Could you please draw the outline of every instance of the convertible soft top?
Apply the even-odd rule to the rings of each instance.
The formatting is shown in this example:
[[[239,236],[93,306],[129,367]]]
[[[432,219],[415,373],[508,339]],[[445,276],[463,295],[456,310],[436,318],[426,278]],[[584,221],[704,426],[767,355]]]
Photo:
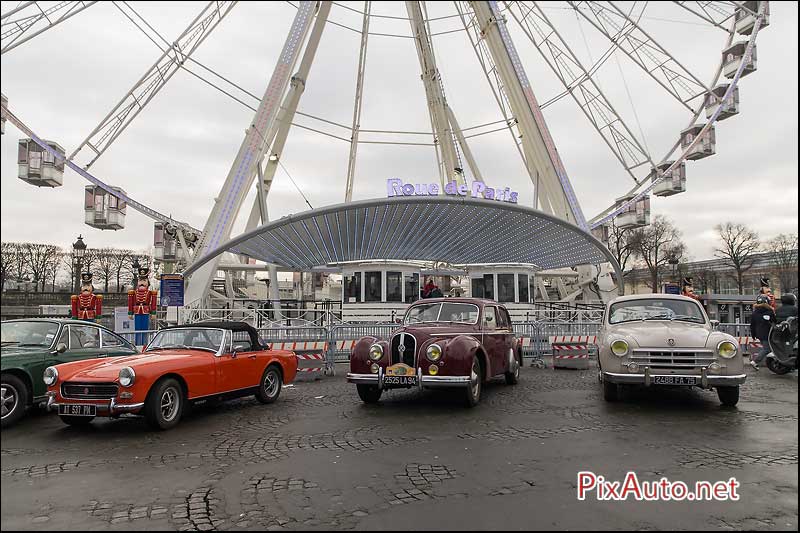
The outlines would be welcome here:
[[[255,349],[266,349],[268,345],[263,345],[260,341],[258,333],[256,329],[248,323],[241,321],[204,321],[195,323],[172,326],[169,326],[162,329],[173,329],[191,327],[201,327],[206,328],[231,330],[233,332],[246,332],[250,338],[251,346]]]

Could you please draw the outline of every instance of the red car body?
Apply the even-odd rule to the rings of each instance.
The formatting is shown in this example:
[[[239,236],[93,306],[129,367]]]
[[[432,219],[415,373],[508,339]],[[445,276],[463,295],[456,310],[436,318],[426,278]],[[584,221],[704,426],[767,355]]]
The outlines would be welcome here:
[[[223,340],[217,352],[191,348],[149,350],[158,339],[158,333],[142,354],[129,356],[78,361],[55,366],[56,381],[48,386],[48,409],[58,410],[65,422],[77,424],[85,423],[96,416],[117,416],[124,413],[148,415],[148,406],[158,385],[168,381],[177,383],[182,407],[184,403],[207,399],[230,398],[254,394],[258,397],[269,369],[273,369],[280,379],[275,397],[264,404],[275,400],[282,384],[293,382],[297,371],[297,359],[294,352],[270,349],[261,345],[254,329],[245,323],[222,322],[218,323],[203,323],[167,329],[160,331],[201,330],[213,331],[217,337],[222,330]],[[133,383],[127,386],[121,383],[120,378],[122,369],[130,369],[136,374]]]
[[[505,376],[510,384],[516,383],[522,363],[520,339],[515,338],[509,314],[503,305],[491,300],[460,298],[423,299],[409,307],[402,326],[385,339],[372,336],[362,338],[355,345],[351,354],[348,381],[357,385],[362,400],[371,403],[379,398],[382,391],[393,388],[453,388],[465,390],[468,406],[479,402],[481,383],[498,376]],[[441,310],[435,320],[413,323],[413,316],[423,306],[436,306],[441,304]],[[383,355],[375,360],[371,355],[378,346]],[[432,350],[435,345],[440,354],[437,358]]]

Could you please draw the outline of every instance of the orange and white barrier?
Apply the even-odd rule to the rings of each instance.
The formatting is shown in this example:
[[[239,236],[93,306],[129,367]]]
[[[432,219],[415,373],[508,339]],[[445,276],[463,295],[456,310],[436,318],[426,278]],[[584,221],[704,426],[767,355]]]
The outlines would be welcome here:
[[[325,351],[327,348],[327,341],[297,341],[295,342],[275,342],[270,345],[272,349],[278,350],[301,351],[309,351],[320,350]]]
[[[577,335],[572,336],[550,336],[549,339],[551,345],[553,358],[553,368],[564,368],[587,369],[589,356],[588,350],[590,345],[595,345],[597,341],[597,336]]]
[[[298,359],[298,372],[322,372],[325,368],[325,353],[319,353],[317,354],[296,354],[296,358]],[[311,364],[316,366],[304,367],[300,367],[301,363],[305,361],[311,361]]]

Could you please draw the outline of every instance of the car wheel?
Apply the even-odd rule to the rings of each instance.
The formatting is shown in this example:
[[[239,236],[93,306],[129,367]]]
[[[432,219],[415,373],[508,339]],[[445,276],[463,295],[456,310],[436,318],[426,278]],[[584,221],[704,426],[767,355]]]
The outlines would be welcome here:
[[[789,373],[794,369],[792,367],[785,365],[771,358],[766,359],[766,366],[774,373],[779,375],[783,375]]]
[[[481,394],[483,375],[483,371],[477,355],[473,356],[473,361],[470,374],[470,381],[465,394],[465,405],[468,407],[473,407],[479,403]]]
[[[736,386],[723,386],[717,387],[717,391],[718,397],[720,401],[724,406],[733,407],[738,403],[739,399],[739,394],[740,388],[737,384]]]
[[[505,373],[505,380],[508,385],[516,385],[519,381],[520,373],[520,369],[522,365],[521,360],[514,356],[511,371]]]
[[[181,418],[183,412],[185,400],[183,390],[179,382],[171,377],[158,382],[152,387],[145,403],[144,412],[145,418],[148,424],[155,429],[164,430],[169,429],[177,425]]]
[[[1,379],[0,392],[0,398],[1,416],[0,420],[2,428],[6,428],[17,422],[24,414],[28,401],[28,390],[26,385],[16,376],[9,374],[3,374]]]
[[[358,394],[360,398],[364,403],[371,404],[377,403],[380,399],[382,392],[377,386],[371,385],[362,385],[360,384],[356,386]]]
[[[71,416],[63,415],[59,415],[62,422],[68,425],[77,427],[86,426],[90,424],[95,417]]]
[[[255,396],[258,401],[264,404],[272,403],[277,400],[280,394],[282,386],[282,381],[281,374],[278,368],[274,366],[269,366],[263,373],[258,391]]]
[[[603,394],[605,401],[610,402],[614,402],[619,400],[619,388],[617,384],[605,380],[602,382],[603,388]]]

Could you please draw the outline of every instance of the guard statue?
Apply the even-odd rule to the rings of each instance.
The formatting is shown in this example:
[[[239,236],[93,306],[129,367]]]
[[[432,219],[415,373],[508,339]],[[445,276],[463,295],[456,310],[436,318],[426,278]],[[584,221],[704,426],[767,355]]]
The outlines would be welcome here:
[[[92,276],[92,272],[85,272],[81,274],[81,283],[80,294],[71,296],[71,318],[76,319],[94,321],[102,315],[102,305],[103,295],[97,295],[93,293]]]
[[[134,319],[135,332],[150,330],[150,317],[156,315],[157,301],[157,291],[150,289],[149,272],[149,268],[141,266],[138,270],[138,279],[136,289],[129,290],[128,295],[128,313],[129,317]],[[147,344],[147,333],[136,333],[135,338],[135,345],[140,346]]]

